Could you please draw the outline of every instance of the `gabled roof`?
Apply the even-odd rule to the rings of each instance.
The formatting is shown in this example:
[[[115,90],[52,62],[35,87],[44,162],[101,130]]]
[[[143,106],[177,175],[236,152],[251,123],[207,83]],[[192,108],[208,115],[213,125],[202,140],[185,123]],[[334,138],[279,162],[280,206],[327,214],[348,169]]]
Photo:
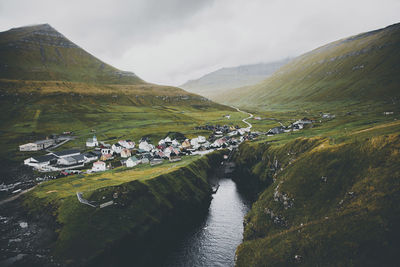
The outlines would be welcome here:
[[[58,159],[53,155],[42,155],[44,156],[39,156],[31,157],[39,163],[46,162],[50,161],[54,159]]]
[[[80,151],[76,149],[71,149],[69,150],[60,151],[56,152],[53,152],[54,155],[60,157],[74,154],[79,153],[80,153]]]

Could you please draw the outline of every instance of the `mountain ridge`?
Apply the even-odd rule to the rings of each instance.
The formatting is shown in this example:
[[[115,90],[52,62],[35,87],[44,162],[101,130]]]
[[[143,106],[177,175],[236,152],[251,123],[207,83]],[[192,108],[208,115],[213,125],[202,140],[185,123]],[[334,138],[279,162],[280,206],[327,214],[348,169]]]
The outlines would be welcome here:
[[[14,28],[0,33],[0,78],[7,79],[42,80],[64,80],[74,82],[108,83],[127,84],[141,84],[145,82],[132,72],[122,71],[102,61],[89,53],[71,41],[66,37],[48,24],[39,24],[22,27]]]
[[[282,60],[265,63],[250,64],[231,67],[225,67],[204,75],[197,79],[190,80],[179,86],[179,87],[191,92],[212,98],[217,94],[219,94],[231,89],[255,84],[265,79],[276,70],[283,65],[289,62],[290,58]]]
[[[232,89],[223,96],[219,96],[215,100],[225,104],[236,105],[253,109],[266,109],[276,106],[284,106],[291,108],[298,106],[333,103],[340,105],[346,102],[358,103],[369,101],[377,101],[390,102],[394,97],[396,103],[400,97],[397,86],[400,82],[400,67],[397,63],[400,59],[400,24],[398,23],[384,28],[344,38],[317,48],[294,59],[259,84],[243,89]]]

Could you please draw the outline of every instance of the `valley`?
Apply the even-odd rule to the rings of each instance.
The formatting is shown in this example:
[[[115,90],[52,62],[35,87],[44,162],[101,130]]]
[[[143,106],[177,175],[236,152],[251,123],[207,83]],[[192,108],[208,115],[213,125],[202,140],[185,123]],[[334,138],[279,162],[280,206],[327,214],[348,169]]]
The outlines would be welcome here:
[[[214,264],[242,266],[347,266],[396,266],[399,243],[400,211],[397,204],[400,199],[400,104],[399,84],[400,24],[338,40],[292,59],[265,68],[271,71],[253,79],[251,70],[232,86],[216,73],[218,83],[204,83],[192,93],[176,87],[147,83],[133,73],[119,70],[90,55],[47,24],[14,29],[0,34],[0,136],[1,184],[26,183],[21,190],[31,189],[16,197],[7,188],[7,201],[0,202],[0,265],[77,266],[160,266],[161,262],[171,265],[191,262],[205,267]],[[21,162],[30,157],[42,156],[50,151],[18,151],[20,145],[46,139],[64,133],[72,134],[70,140],[50,152],[55,153],[71,148],[82,153],[106,149],[122,141],[137,143],[129,151],[135,159],[142,160],[147,151],[152,161],[169,146],[176,156],[159,156],[166,160],[156,165],[141,163],[129,168],[121,154],[114,149],[108,170],[90,172],[87,166],[81,169],[82,173],[59,177],[59,172],[44,173],[39,169],[28,168]],[[216,259],[205,253],[200,260],[197,254],[188,252],[213,245],[211,232],[222,241],[214,247],[224,255]],[[234,218],[231,225],[219,213],[226,212],[230,202],[234,207],[227,216]],[[102,143],[89,148],[85,143],[95,134]],[[231,73],[244,70],[227,69],[226,79],[232,80]],[[143,153],[138,145],[145,142],[151,148]],[[171,256],[171,241],[178,249]],[[225,228],[230,230],[229,234],[221,234]],[[46,176],[48,181],[37,180]],[[243,216],[243,229],[239,227]],[[209,235],[202,240],[199,235]]]

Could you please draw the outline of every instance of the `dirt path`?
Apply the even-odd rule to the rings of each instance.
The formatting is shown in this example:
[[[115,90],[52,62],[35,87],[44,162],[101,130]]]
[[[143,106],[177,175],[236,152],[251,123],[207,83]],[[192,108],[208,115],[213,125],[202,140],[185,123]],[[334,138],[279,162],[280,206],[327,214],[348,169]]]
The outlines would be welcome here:
[[[244,113],[249,115],[249,117],[242,120],[243,122],[249,126],[248,129],[251,129],[252,128],[252,124],[246,121],[249,120],[247,119],[253,118],[253,114],[243,111],[236,107],[232,106],[231,107],[235,109],[239,112]]]

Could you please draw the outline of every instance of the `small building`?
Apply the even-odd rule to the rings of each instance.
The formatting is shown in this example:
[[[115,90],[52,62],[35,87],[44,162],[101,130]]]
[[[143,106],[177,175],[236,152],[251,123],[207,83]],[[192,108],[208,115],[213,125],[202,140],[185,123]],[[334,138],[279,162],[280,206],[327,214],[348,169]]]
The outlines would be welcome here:
[[[133,167],[139,164],[141,162],[134,156],[130,157],[126,162],[126,167]]]
[[[163,163],[163,159],[161,159],[155,158],[151,160],[150,163],[151,166],[159,165],[159,164]]]
[[[113,144],[111,148],[113,151],[114,152],[118,154],[120,154],[124,148],[124,147],[119,144],[120,143],[116,143],[114,144]]]
[[[255,119],[253,120],[261,120],[261,117],[257,116],[253,118]]]
[[[101,150],[101,154],[104,155],[108,154],[112,154],[113,150],[109,148],[102,148]]]
[[[106,163],[102,161],[97,161],[93,163],[92,170],[94,172],[106,171]]]
[[[101,155],[102,154],[97,151],[89,151],[91,152],[87,152],[83,154],[85,162],[87,163],[89,162],[96,161]]]
[[[99,145],[96,135],[95,135],[91,138],[87,139],[86,144],[87,147],[95,147]]]
[[[131,151],[128,149],[124,148],[123,150],[122,148],[121,154],[120,152],[122,158],[127,158],[131,156]]]
[[[65,157],[58,159],[58,162],[56,162],[60,165],[69,166],[77,164],[76,160],[74,158],[70,157]]]
[[[111,154],[102,154],[102,157],[101,155],[100,160],[105,161],[113,159],[113,155]]]
[[[149,152],[153,149],[154,149],[154,146],[150,144],[147,141],[143,141],[139,143],[139,149]]]
[[[53,139],[44,139],[46,140],[41,140],[33,142],[34,143],[29,143],[22,145],[19,146],[19,150],[22,151],[37,151],[45,149],[55,144],[55,140]]]
[[[123,147],[127,149],[133,149],[135,146],[135,142],[134,142],[130,140],[121,140],[117,142]]]
[[[267,134],[270,135],[280,134],[284,132],[284,128],[281,126],[277,127],[275,127],[269,130]]]
[[[144,157],[140,160],[142,164],[148,164],[150,161],[148,158]]]
[[[54,163],[54,164],[57,163],[57,157],[56,157],[53,155],[49,154],[49,155],[38,156],[27,158],[29,159],[24,160],[24,164],[30,166],[37,168],[44,167],[42,166],[47,166]]]
[[[191,144],[189,140],[190,139],[186,139],[181,145],[183,149],[187,149],[191,148]]]
[[[177,156],[171,156],[169,159],[170,162],[174,162],[181,161],[181,157],[180,157],[176,155]]]

